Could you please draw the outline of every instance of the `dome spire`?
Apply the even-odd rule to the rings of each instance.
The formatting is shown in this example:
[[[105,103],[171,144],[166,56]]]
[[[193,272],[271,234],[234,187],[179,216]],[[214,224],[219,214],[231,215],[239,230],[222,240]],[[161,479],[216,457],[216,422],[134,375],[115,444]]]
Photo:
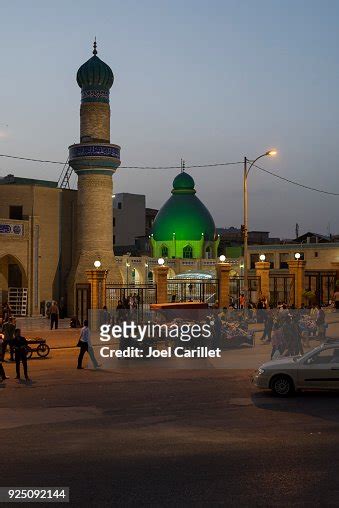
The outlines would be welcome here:
[[[112,87],[114,79],[113,73],[110,67],[97,56],[97,41],[95,36],[93,47],[93,55],[78,69],[77,76],[77,82],[82,91],[89,90],[103,90],[107,92]],[[107,93],[105,97],[102,96],[104,103],[109,99]],[[86,100],[91,98],[100,99],[100,97],[87,96]]]

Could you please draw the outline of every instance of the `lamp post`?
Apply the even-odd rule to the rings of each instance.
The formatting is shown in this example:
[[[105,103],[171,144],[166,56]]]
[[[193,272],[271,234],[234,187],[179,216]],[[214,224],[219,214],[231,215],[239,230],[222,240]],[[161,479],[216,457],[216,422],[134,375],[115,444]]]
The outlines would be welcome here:
[[[270,150],[259,156],[251,162],[247,157],[244,157],[244,164],[243,187],[243,218],[244,222],[243,226],[244,244],[244,292],[247,299],[248,292],[248,192],[247,181],[249,173],[253,165],[260,159],[266,156],[273,156],[277,154],[276,150]],[[250,164],[248,167],[248,162]]]
[[[126,275],[127,287],[129,284],[129,271],[130,263],[126,262]]]

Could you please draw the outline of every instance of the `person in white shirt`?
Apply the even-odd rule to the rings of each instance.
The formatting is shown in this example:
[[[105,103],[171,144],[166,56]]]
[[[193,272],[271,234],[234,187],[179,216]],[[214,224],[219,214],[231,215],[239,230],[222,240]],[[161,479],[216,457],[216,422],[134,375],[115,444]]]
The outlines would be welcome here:
[[[78,359],[77,369],[83,369],[82,365],[82,361],[84,356],[87,351],[93,364],[94,368],[98,368],[100,366],[97,361],[94,354],[93,348],[91,344],[90,337],[90,331],[88,327],[88,320],[84,320],[84,325],[81,330],[78,345],[80,348]]]

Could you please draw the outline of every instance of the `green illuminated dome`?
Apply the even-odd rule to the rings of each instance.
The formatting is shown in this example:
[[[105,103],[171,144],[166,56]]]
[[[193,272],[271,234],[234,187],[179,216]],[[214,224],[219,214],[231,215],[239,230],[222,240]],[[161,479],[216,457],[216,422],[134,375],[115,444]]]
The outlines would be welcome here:
[[[94,42],[93,56],[82,65],[79,69],[77,73],[77,82],[80,88],[84,89],[93,88],[109,90],[112,87],[114,79],[113,73],[110,67],[97,56],[96,42]]]
[[[201,240],[202,238],[206,241],[213,241],[216,237],[216,233],[214,221],[209,211],[194,193],[196,193],[194,180],[189,174],[182,172],[174,178],[173,185],[172,195],[167,201],[160,210],[157,215],[154,222],[152,232],[154,241],[159,242],[166,242],[172,240],[175,232],[175,240],[188,242]]]

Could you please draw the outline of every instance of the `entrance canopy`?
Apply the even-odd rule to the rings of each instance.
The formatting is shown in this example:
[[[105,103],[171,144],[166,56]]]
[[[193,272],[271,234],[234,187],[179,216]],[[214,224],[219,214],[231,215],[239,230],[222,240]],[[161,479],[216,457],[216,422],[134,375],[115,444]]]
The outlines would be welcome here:
[[[212,272],[206,271],[186,271],[188,272],[181,273],[174,276],[173,279],[201,279],[199,280],[214,279],[216,276],[216,274]]]

